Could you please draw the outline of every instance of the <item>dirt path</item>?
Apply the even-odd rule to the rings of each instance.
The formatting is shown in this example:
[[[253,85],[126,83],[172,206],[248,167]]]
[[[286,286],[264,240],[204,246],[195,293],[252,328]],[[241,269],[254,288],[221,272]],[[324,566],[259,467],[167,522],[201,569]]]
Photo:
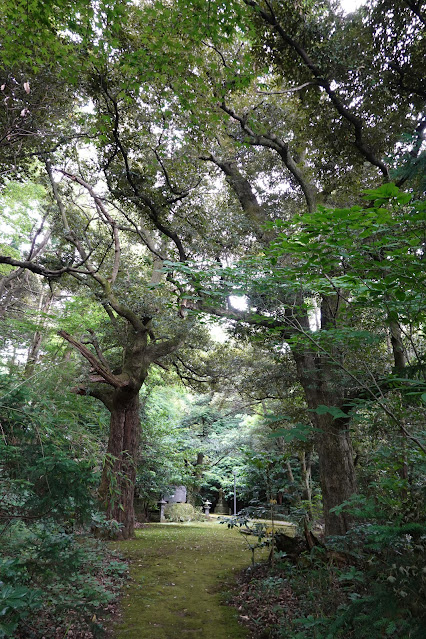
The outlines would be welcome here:
[[[196,639],[244,639],[247,635],[246,630],[237,623],[237,611],[224,605],[222,591],[233,578],[233,573],[250,564],[250,554],[243,538],[238,532],[228,530],[226,526],[214,522],[187,524],[152,524],[137,533],[137,539],[120,543],[119,548],[130,562],[131,572],[131,581],[122,602],[122,615],[114,633],[115,639],[176,639],[188,637]]]

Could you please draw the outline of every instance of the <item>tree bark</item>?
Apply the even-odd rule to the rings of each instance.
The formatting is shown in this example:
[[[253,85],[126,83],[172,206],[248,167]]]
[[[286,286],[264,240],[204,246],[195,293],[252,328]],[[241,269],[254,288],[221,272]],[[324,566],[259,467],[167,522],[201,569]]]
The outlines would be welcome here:
[[[43,336],[42,331],[46,324],[46,320],[42,318],[40,320],[40,327],[34,334],[29,350],[24,372],[24,377],[28,378],[33,375],[38,359]],[[49,313],[54,297],[52,290],[46,297],[43,294],[40,296],[38,312]]]
[[[391,319],[389,322],[390,335],[392,350],[394,361],[394,366],[397,373],[402,373],[406,365],[406,360],[402,337],[401,330],[399,322]]]
[[[308,515],[311,520],[313,519],[312,500],[311,473],[312,462],[311,451],[302,451],[300,459],[301,468],[302,490],[302,499],[308,503]]]
[[[326,535],[343,535],[349,530],[353,523],[353,517],[344,511],[339,515],[330,511],[344,502],[357,492],[352,446],[349,431],[348,420],[333,419],[332,415],[325,415],[317,415],[314,421],[319,431],[316,438],[316,445],[320,462],[320,479],[324,509]]]
[[[326,535],[343,535],[349,530],[353,523],[353,517],[344,511],[338,515],[330,511],[344,502],[357,492],[354,458],[349,429],[349,419],[343,418],[336,418],[330,413],[318,414],[312,411],[312,422],[315,429],[314,442],[319,457],[320,471],[320,481],[323,503]],[[316,357],[314,353],[305,350],[301,352],[296,350],[293,354],[295,358],[299,379],[304,390],[308,408],[314,411],[321,405],[332,407],[341,408],[344,404],[343,394],[334,373],[331,362],[324,358]]]
[[[286,469],[288,480],[292,483],[294,483],[294,477],[290,462],[289,460],[286,460],[285,466],[286,464]]]
[[[104,465],[99,493],[100,497],[106,508],[107,519],[115,520],[122,525],[119,536],[124,539],[131,537],[134,532],[135,517],[134,510],[134,491],[136,476],[138,447],[140,432],[139,395],[127,392],[121,389],[115,391],[112,401],[110,424],[110,432],[106,457]]]

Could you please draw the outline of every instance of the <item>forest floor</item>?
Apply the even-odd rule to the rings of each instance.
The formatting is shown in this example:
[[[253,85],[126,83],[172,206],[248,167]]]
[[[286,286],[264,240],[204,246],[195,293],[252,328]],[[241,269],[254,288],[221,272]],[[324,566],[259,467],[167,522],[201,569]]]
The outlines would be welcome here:
[[[248,636],[247,630],[238,623],[238,612],[226,604],[226,589],[235,586],[235,575],[250,564],[251,554],[243,535],[213,520],[205,523],[196,522],[185,524],[151,524],[136,532],[136,538],[116,545],[130,565],[130,579],[121,602],[121,610],[112,632],[115,639],[172,639],[190,637],[196,639],[242,639]],[[256,560],[267,555],[266,551],[257,551]]]

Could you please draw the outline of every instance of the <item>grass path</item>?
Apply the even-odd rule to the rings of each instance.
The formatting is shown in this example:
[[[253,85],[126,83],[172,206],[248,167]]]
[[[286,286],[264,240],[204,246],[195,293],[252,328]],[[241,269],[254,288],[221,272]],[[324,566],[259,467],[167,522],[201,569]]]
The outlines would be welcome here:
[[[197,639],[242,639],[247,637],[247,631],[237,623],[237,611],[223,604],[223,592],[227,582],[233,581],[233,573],[250,564],[250,553],[242,536],[236,531],[231,531],[216,522],[183,524],[152,524],[137,533],[136,539],[119,543],[119,549],[130,562],[131,581],[122,601],[122,617],[114,631],[114,638],[119,639],[183,639],[187,637]]]

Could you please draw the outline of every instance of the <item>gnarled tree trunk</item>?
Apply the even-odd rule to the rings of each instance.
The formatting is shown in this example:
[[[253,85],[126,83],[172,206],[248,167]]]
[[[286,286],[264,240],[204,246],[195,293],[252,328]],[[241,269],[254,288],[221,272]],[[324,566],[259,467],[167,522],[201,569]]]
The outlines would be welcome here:
[[[120,389],[114,393],[111,405],[110,430],[107,453],[103,469],[101,484],[99,491],[100,497],[106,508],[106,514],[108,519],[117,521],[121,526],[119,536],[126,539],[133,535],[135,519],[134,510],[134,491],[136,476],[138,447],[140,434],[139,395]]]

